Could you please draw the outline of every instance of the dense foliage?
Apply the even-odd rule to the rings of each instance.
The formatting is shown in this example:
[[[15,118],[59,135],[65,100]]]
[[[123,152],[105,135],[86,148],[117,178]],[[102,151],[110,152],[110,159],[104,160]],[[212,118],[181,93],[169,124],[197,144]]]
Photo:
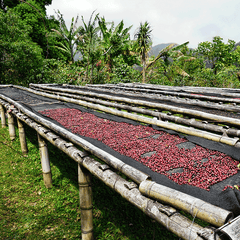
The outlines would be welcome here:
[[[0,71],[1,83],[8,83],[26,85],[31,82],[40,83],[64,83],[79,84],[96,83],[141,82],[170,85],[181,85],[231,87],[239,87],[240,79],[240,46],[236,47],[235,41],[229,40],[226,44],[220,36],[213,37],[213,40],[200,43],[196,49],[188,49],[188,42],[179,45],[171,44],[159,52],[158,56],[150,56],[151,44],[151,25],[147,22],[141,23],[134,35],[134,39],[130,39],[130,27],[125,27],[123,20],[119,23],[109,22],[94,11],[87,22],[82,15],[81,21],[78,16],[72,19],[71,25],[67,26],[63,16],[58,10],[57,19],[53,16],[47,17],[46,12],[46,5],[51,4],[51,0],[27,0],[15,1],[1,0],[0,21]]]

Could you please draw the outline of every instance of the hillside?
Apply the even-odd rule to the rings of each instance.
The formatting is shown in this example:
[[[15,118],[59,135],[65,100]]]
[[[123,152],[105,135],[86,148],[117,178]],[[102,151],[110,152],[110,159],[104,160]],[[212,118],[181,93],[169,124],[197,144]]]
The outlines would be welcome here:
[[[149,53],[149,56],[153,56],[154,55],[156,57],[160,51],[169,45],[173,43],[163,43],[161,44],[160,44],[153,46]]]

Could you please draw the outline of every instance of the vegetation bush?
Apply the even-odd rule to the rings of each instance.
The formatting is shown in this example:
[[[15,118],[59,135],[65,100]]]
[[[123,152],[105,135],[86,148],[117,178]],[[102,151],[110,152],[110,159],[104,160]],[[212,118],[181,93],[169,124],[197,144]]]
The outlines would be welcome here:
[[[178,86],[189,85],[193,86],[226,87],[238,88],[240,80],[240,46],[236,47],[235,41],[229,40],[225,44],[220,36],[215,36],[212,41],[201,42],[196,49],[188,49],[188,42],[179,45],[171,44],[159,52],[158,56],[149,57],[148,53],[151,48],[151,25],[147,22],[141,23],[132,41],[129,32],[132,27],[125,27],[123,21],[116,25],[112,21],[110,25],[104,18],[93,12],[88,22],[82,17],[80,25],[78,17],[72,20],[70,27],[68,28],[61,13],[57,11],[57,19],[53,16],[47,17],[45,5],[51,4],[51,0],[46,1],[36,0],[22,1],[20,5],[18,1],[11,2],[3,0],[0,12],[0,75],[2,84],[17,84],[26,86],[30,83],[63,83],[84,85],[89,84],[143,82],[155,84]],[[140,71],[133,67],[137,65],[141,67]]]

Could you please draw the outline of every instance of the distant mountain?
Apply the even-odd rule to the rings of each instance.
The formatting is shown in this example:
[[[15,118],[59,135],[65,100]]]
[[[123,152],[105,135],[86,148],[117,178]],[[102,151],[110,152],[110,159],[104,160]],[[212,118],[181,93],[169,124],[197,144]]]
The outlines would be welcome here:
[[[235,48],[236,50],[237,46],[240,46],[240,42],[239,42],[235,44]]]
[[[161,50],[165,48],[171,44],[173,43],[161,43],[163,44],[159,44],[155,46],[153,46],[149,53],[149,56],[153,56],[153,54],[156,58],[157,56]]]

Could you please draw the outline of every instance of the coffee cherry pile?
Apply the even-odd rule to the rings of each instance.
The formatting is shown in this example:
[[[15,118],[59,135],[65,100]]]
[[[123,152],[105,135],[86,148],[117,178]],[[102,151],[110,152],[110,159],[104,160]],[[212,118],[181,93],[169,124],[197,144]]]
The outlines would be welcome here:
[[[110,120],[97,117],[93,114],[82,112],[76,109],[63,108],[65,109],[57,109],[41,111],[41,113],[57,121],[72,132],[84,136],[96,139],[123,155],[130,157],[150,168],[151,170],[167,176],[170,179],[180,185],[187,184],[207,190],[214,184],[220,182],[233,175],[237,174],[239,162],[235,160],[223,153],[207,149],[197,145],[191,149],[181,148],[177,145],[188,141],[176,135],[169,134],[163,131],[159,131],[144,125],[137,125],[137,126],[122,122],[117,122]],[[183,172],[170,172],[175,169],[181,169]],[[147,157],[145,153],[151,153]]]

